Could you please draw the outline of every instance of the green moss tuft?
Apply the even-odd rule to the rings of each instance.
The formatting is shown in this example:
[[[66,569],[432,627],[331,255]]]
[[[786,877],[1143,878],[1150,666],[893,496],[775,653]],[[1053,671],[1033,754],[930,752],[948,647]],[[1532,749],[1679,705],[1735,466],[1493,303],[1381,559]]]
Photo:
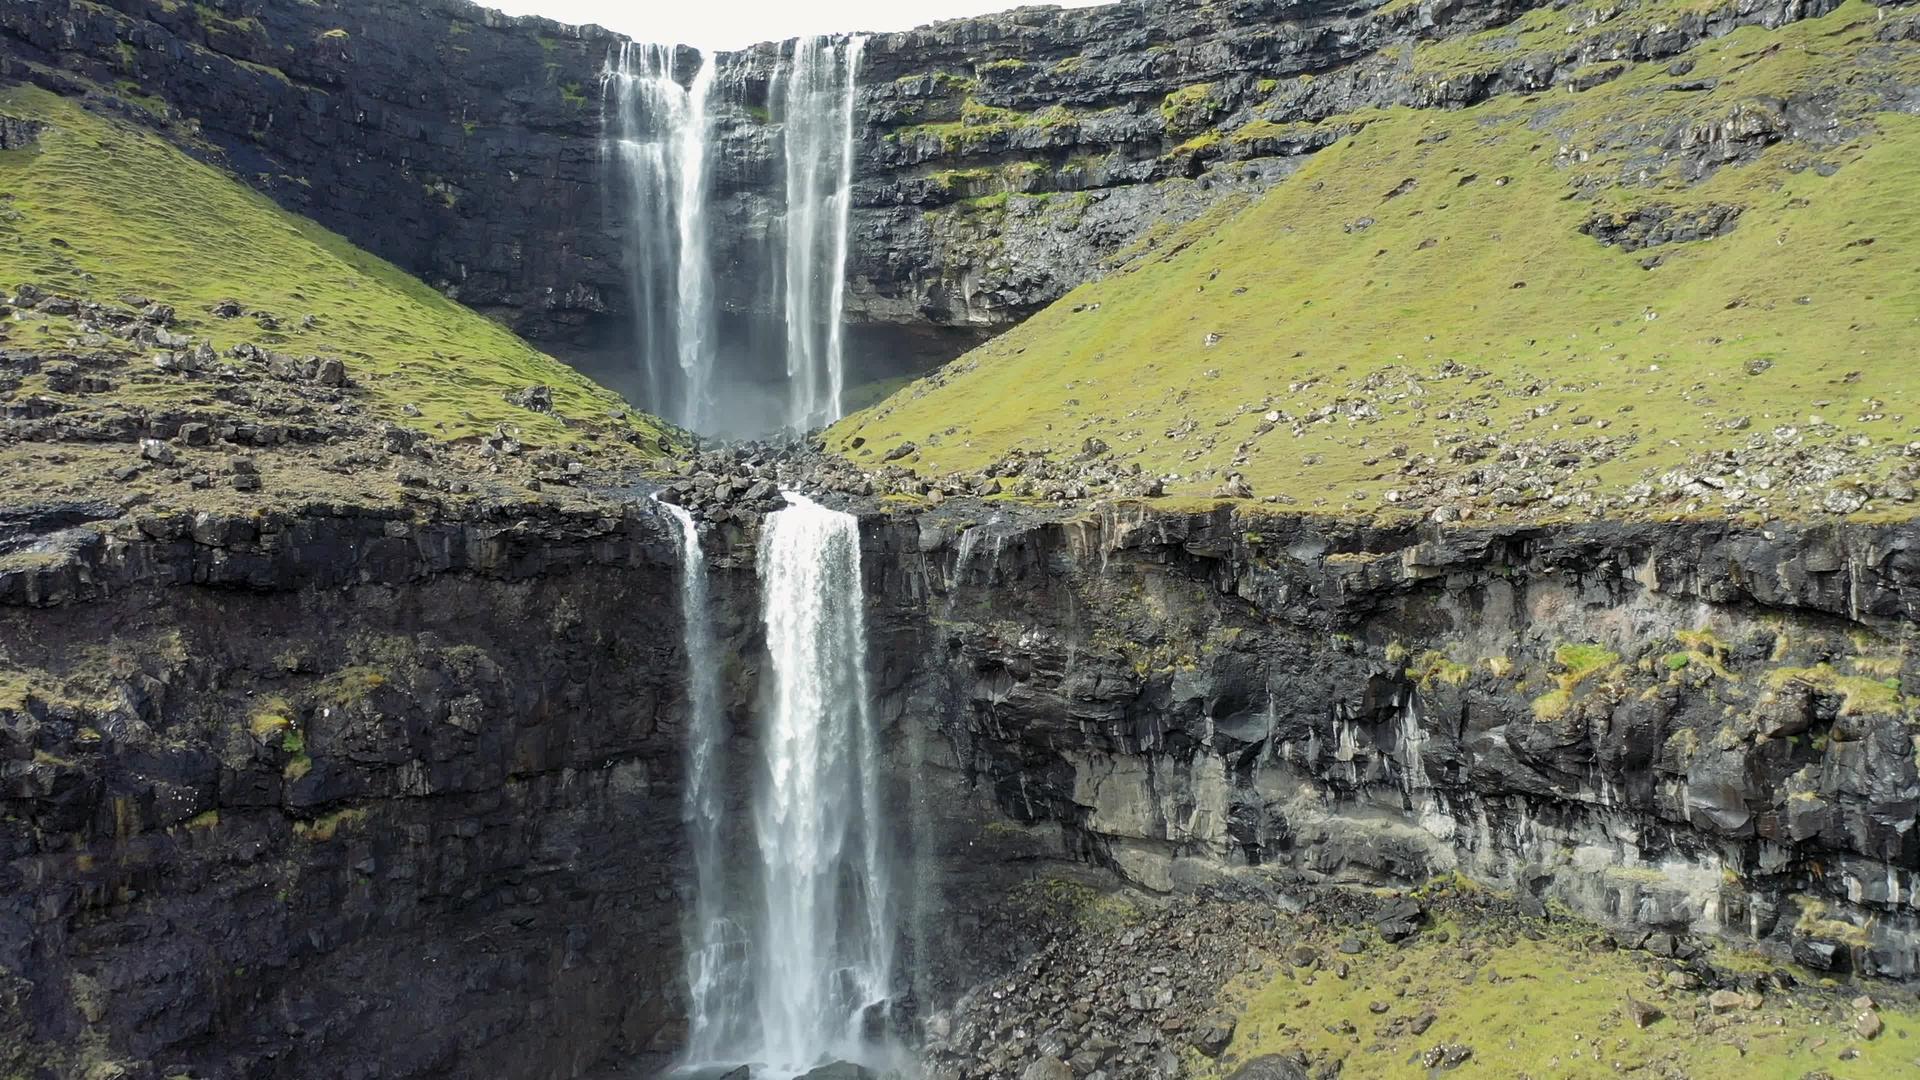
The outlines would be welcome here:
[[[1842,699],[1840,713],[1847,716],[1899,715],[1907,711],[1907,704],[1901,691],[1898,679],[1881,680],[1861,675],[1843,675],[1827,663],[1821,663],[1810,667],[1777,669],[1768,675],[1767,687],[1775,691],[1794,684],[1806,686],[1817,693],[1838,696]]]

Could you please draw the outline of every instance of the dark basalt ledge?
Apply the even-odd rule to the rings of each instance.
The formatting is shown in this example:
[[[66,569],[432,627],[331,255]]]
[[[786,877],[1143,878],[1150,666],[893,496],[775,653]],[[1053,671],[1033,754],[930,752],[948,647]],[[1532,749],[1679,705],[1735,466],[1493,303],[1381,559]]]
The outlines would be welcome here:
[[[320,506],[280,514],[112,515],[112,507],[49,506],[0,519],[0,858],[0,1075],[278,1077],[576,1076],[600,1062],[676,1045],[682,717],[677,553],[668,524],[643,504],[493,507],[425,522],[399,510]]]
[[[1815,967],[1909,978],[1920,974],[1920,852],[1915,734],[1904,701],[1881,712],[1845,695],[1920,691],[1920,672],[1904,654],[1920,592],[1920,526],[1681,523],[1388,529],[1319,519],[1119,509],[1029,521],[1006,509],[977,506],[926,515],[876,514],[866,524],[869,581],[895,718],[938,722],[955,769],[1013,819],[1057,832],[1063,844],[1153,891],[1183,890],[1260,866],[1323,881],[1402,886],[1451,872],[1567,905],[1606,923],[1747,938]],[[1585,643],[1621,654],[1555,700],[1556,649]]]
[[[1177,892],[1237,878],[1398,885],[1453,871],[1628,926],[1750,937],[1827,970],[1912,977],[1920,960],[1913,822],[1920,793],[1908,720],[1847,701],[1834,676],[1865,670],[1920,691],[1900,649],[1920,587],[1914,526],[1587,523],[1554,527],[1384,528],[1326,520],[1109,507],[1073,514],[958,502],[921,514],[862,506],[875,698],[887,726],[908,887],[905,946],[929,1003],[1010,966],[1030,940],[1007,898],[1037,873]],[[0,517],[0,641],[24,684],[0,682],[0,1053],[0,1073],[72,1075],[110,1061],[130,1076],[564,1076],[665,1058],[684,1037],[678,923],[688,875],[680,814],[685,714],[674,523],[639,496],[612,494],[555,505],[485,505],[431,514],[325,505],[263,514],[163,514],[63,503]],[[706,535],[724,670],[735,820],[744,821],[762,647],[752,521],[735,517]],[[1579,682],[1561,709],[1540,709],[1562,644],[1613,648],[1622,661]]]

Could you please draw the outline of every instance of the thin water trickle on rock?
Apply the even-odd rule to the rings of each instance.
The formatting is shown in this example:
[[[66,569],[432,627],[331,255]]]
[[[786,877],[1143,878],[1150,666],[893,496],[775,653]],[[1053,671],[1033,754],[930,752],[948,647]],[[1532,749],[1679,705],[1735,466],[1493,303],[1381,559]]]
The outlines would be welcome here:
[[[695,888],[684,939],[686,976],[689,994],[687,1061],[701,1063],[725,1060],[745,1039],[749,995],[750,944],[733,905],[726,870],[725,734],[717,646],[711,619],[705,559],[695,521],[684,508],[660,503],[676,519],[681,553],[682,638],[688,678],[687,782],[682,813],[694,856]]]

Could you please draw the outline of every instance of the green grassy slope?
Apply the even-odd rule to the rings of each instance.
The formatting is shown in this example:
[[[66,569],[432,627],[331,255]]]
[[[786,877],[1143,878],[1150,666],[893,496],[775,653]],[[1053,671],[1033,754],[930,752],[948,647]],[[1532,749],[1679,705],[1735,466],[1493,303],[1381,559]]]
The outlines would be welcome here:
[[[1660,981],[1660,968],[1641,953],[1592,949],[1593,933],[1575,922],[1527,935],[1451,923],[1406,944],[1339,959],[1351,969],[1340,978],[1298,969],[1278,956],[1259,971],[1240,976],[1222,997],[1238,1018],[1234,1042],[1220,1063],[1193,1061],[1194,1077],[1230,1076],[1233,1063],[1293,1049],[1343,1061],[1342,1077],[1390,1080],[1431,1076],[1422,1056],[1432,1048],[1464,1044],[1473,1050],[1458,1075],[1583,1080],[1624,1075],[1684,1076],[1697,1080],[1802,1080],[1806,1077],[1865,1078],[1909,1075],[1920,1021],[1909,1000],[1890,1004],[1880,1014],[1887,1029],[1871,1041],[1855,1034],[1858,1012],[1847,1005],[1847,995],[1755,995],[1720,1015],[1707,1006],[1707,993]],[[1628,1016],[1629,997],[1656,1007],[1662,1017],[1643,1029]],[[1718,965],[1771,970],[1763,961],[1722,949],[1713,958]],[[1431,1026],[1414,1036],[1405,1022],[1425,1013]],[[1794,973],[1813,985],[1811,973]]]
[[[1771,31],[1751,27],[1694,49],[1685,65],[1641,64],[1592,89],[1507,97],[1459,111],[1380,110],[1335,118],[1365,125],[1245,211],[1214,215],[1109,279],[1085,286],[1019,328],[831,430],[829,447],[865,462],[910,439],[920,451],[904,461],[926,476],[978,469],[1014,449],[1074,456],[1090,436],[1107,442],[1117,463],[1178,476],[1168,494],[1205,496],[1231,472],[1243,473],[1257,494],[1334,510],[1398,503],[1424,508],[1465,497],[1444,488],[1477,467],[1481,493],[1502,482],[1525,489],[1542,459],[1573,461],[1548,489],[1574,510],[1646,505],[1622,494],[1723,450],[1751,463],[1771,452],[1865,490],[1895,471],[1920,386],[1911,353],[1920,335],[1920,118],[1886,110],[1886,87],[1920,85],[1920,45],[1882,41],[1883,13],[1857,1],[1826,17]],[[1738,224],[1727,236],[1632,251],[1606,246],[1580,230],[1595,215],[1622,217],[1658,204],[1685,212],[1737,206]],[[1728,132],[1783,125],[1783,100],[1834,118],[1837,126],[1808,142],[1791,136],[1694,180]],[[1469,39],[1415,54],[1416,71],[1470,71],[1483,44]],[[1743,481],[1747,509],[1818,509],[1811,492]],[[1520,31],[1565,37],[1580,11],[1534,12]],[[1714,496],[1674,510],[1718,505]]]
[[[484,434],[508,423],[530,444],[567,445],[586,427],[616,427],[612,412],[627,412],[620,398],[396,268],[305,219],[291,215],[214,168],[193,160],[150,132],[41,90],[19,87],[0,91],[0,114],[45,123],[36,148],[0,152],[0,284],[30,283],[57,294],[110,301],[131,293],[177,306],[183,332],[223,348],[244,341],[285,353],[340,356],[376,414],[448,439]],[[125,386],[120,397],[152,405],[199,392],[192,384],[153,381]],[[230,296],[250,311],[271,311],[281,328],[265,331],[253,318],[221,319],[209,315],[209,307]],[[551,386],[555,406],[551,415],[515,407],[504,396],[535,384]],[[652,442],[664,429],[643,415],[616,422]]]

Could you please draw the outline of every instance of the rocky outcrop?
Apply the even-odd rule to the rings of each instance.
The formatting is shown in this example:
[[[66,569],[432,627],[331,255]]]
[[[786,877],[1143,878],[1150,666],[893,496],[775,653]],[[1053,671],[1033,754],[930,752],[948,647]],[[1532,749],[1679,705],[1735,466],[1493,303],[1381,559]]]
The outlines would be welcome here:
[[[1400,886],[1452,871],[1644,930],[1749,936],[1816,968],[1910,977],[1920,972],[1920,853],[1912,836],[1920,790],[1910,718],[1917,676],[1903,649],[1919,587],[1911,527],[1668,524],[1459,529],[1366,527],[1325,520],[1112,510],[1036,523],[951,504],[940,514],[877,520],[870,531],[870,566],[900,723],[936,718],[954,765],[1012,820],[1033,825],[1145,888],[1169,892],[1217,882],[1242,867],[1283,868],[1312,880]]]
[[[13,509],[0,524],[0,868],[0,1072],[68,1076],[574,1076],[603,1059],[631,1060],[675,1043],[682,671],[671,620],[677,573],[670,525],[637,505],[600,514],[522,509],[427,521],[406,512],[318,506],[296,514],[135,515],[79,503]]]
[[[1066,898],[1115,878],[1152,892],[1274,896],[1330,883],[1404,886],[1455,873],[1611,922],[1626,945],[1648,934],[1742,936],[1818,969],[1912,978],[1920,962],[1913,821],[1920,804],[1906,635],[1920,590],[1911,526],[1676,523],[1418,527],[1115,506],[1043,511],[952,498],[936,510],[862,509],[875,701],[886,722],[903,873],[903,952],[922,1010],[1016,965]],[[680,1037],[678,914],[687,880],[680,814],[683,676],[671,523],[632,493],[581,494],[564,505],[478,503],[434,512],[319,505],[260,513],[158,511],[81,502],[15,507],[0,522],[0,881],[0,987],[16,1005],[0,1024],[0,1063],[17,1070],[118,1065],[129,1075],[490,1075],[569,1076],[670,1054]],[[762,598],[753,565],[760,495],[699,470],[669,487],[704,518],[731,727],[728,760],[752,761]],[[744,458],[764,483],[805,483],[800,456],[755,450]]]

